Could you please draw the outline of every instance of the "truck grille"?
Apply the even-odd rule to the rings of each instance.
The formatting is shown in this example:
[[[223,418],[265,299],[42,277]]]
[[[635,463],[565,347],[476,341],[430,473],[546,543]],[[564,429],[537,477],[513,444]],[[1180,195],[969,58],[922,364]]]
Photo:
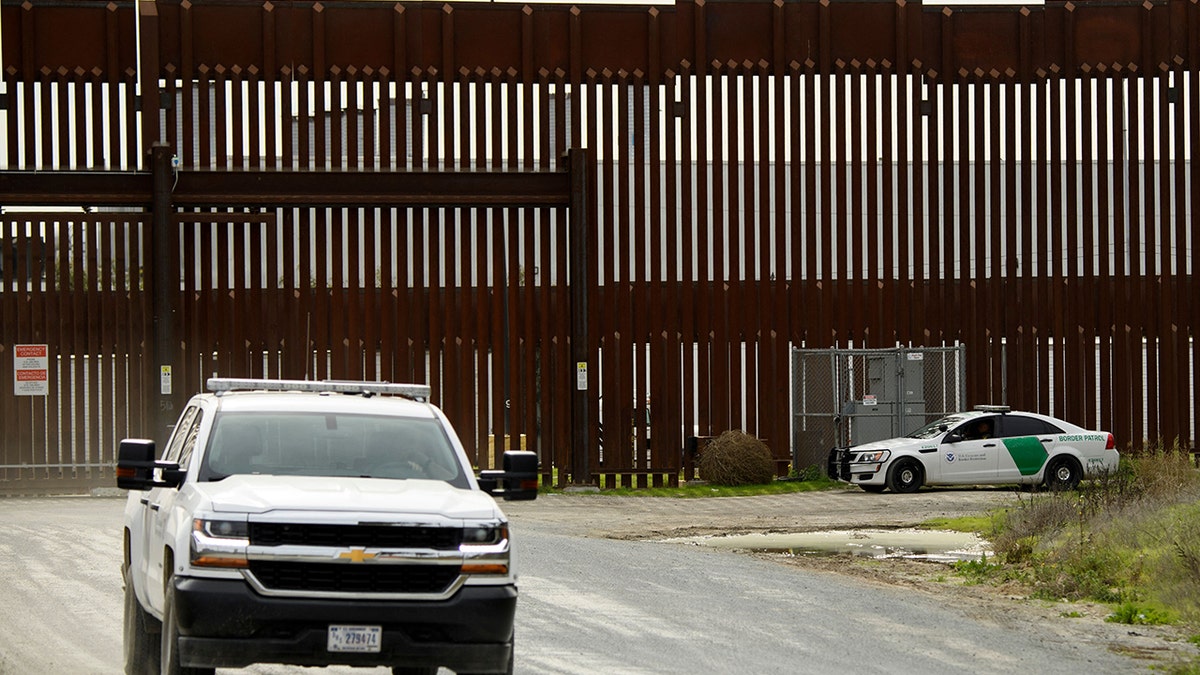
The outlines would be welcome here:
[[[405,526],[263,523],[250,522],[250,540],[252,545],[261,546],[299,545],[306,546],[389,548],[414,548],[440,550],[457,550],[462,542],[462,530],[458,528]]]
[[[442,593],[459,577],[460,566],[454,565],[327,564],[252,561],[249,566],[250,571],[264,587],[274,590],[351,593]]]

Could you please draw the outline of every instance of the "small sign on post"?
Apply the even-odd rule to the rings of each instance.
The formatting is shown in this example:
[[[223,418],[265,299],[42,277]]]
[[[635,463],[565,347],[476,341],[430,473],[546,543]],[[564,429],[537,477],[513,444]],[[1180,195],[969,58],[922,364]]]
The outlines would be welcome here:
[[[17,344],[14,351],[14,380],[15,396],[48,396],[48,344]]]

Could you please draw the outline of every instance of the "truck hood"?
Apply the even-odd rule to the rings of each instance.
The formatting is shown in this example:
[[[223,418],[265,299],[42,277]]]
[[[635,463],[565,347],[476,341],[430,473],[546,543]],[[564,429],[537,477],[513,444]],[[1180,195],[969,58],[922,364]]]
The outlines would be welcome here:
[[[441,481],[423,480],[398,480],[370,478],[251,475],[235,475],[219,481],[193,484],[200,497],[215,513],[263,514],[271,512],[318,512],[328,514],[386,514],[389,519],[415,517],[492,520],[501,517],[500,511],[492,497],[482,491],[457,488]]]

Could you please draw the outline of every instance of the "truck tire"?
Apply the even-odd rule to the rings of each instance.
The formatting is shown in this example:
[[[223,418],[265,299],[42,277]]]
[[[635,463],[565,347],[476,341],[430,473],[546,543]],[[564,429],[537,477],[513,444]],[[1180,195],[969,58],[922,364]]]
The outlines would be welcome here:
[[[159,641],[154,639],[154,634],[161,631],[161,627],[153,617],[140,606],[127,568],[123,574],[125,580],[124,588],[123,636],[124,672],[128,675],[155,675],[159,674],[160,654]]]
[[[215,675],[215,668],[198,668],[181,666],[179,661],[178,644],[179,634],[177,621],[175,615],[171,580],[169,578],[166,587],[164,611],[161,634],[161,672],[165,675]]]

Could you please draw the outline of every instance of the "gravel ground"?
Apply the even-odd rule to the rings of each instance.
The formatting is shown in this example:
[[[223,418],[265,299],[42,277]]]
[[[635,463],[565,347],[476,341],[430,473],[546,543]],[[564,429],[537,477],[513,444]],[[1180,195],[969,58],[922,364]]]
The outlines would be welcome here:
[[[926,489],[912,495],[872,494],[853,489],[765,496],[698,499],[605,496],[593,494],[547,494],[532,502],[504,504],[515,530],[527,520],[596,538],[656,540],[695,536],[756,532],[801,532],[837,529],[898,528],[915,526],[932,518],[977,515],[991,509],[1017,506],[1018,494],[1006,486],[957,489]],[[902,587],[968,608],[972,614],[1000,625],[1034,623],[1049,633],[1085,643],[1100,643],[1112,650],[1144,659],[1148,669],[1161,669],[1172,664],[1200,660],[1200,653],[1180,628],[1168,626],[1136,626],[1106,622],[1110,607],[1093,603],[1057,602],[1029,598],[1029,589],[1018,585],[970,585],[941,563],[902,559],[877,560],[850,556],[798,556],[745,552],[818,574],[850,575],[868,583]]]

